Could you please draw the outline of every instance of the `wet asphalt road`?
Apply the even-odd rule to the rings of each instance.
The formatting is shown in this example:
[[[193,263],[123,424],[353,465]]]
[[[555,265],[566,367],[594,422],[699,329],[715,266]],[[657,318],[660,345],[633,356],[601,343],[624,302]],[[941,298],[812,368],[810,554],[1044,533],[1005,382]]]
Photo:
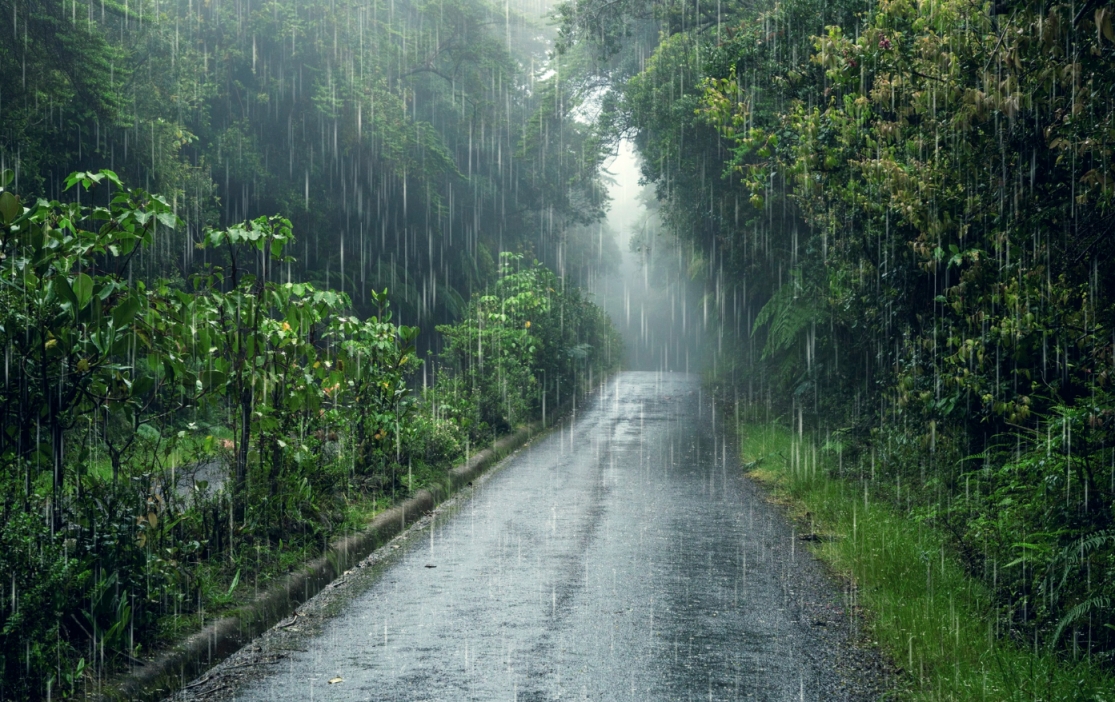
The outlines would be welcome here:
[[[405,538],[394,556],[296,645],[271,644],[269,663],[218,697],[245,700],[826,700],[875,698],[876,656],[853,646],[841,593],[828,583],[778,510],[743,476],[723,431],[725,418],[714,414],[694,375],[631,372],[620,374],[579,409],[576,419],[524,449],[453,507],[436,515]]]

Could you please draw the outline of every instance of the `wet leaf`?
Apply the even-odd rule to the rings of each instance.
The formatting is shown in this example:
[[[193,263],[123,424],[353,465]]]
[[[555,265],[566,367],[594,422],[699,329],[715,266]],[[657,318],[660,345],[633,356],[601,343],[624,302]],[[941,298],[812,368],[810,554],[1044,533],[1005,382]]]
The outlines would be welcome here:
[[[93,288],[93,282],[91,277],[84,273],[80,273],[74,278],[73,288],[73,292],[75,296],[77,309],[84,309],[88,304],[92,298]]]
[[[134,319],[141,306],[141,299],[136,295],[131,295],[125,299],[122,303],[113,308],[112,315],[114,326],[118,329],[125,327]]]
[[[5,224],[9,224],[15,220],[22,211],[18,196],[6,191],[0,194],[0,216]]]
[[[1115,29],[1113,29],[1113,17],[1115,17],[1115,10],[1108,8],[1100,8],[1095,11],[1095,18],[1096,24],[1103,36],[1107,38],[1110,42],[1115,42]]]
[[[53,282],[53,288],[56,295],[61,298],[65,303],[69,303],[73,308],[75,313],[78,308],[78,300],[68,280],[63,276],[57,276]]]

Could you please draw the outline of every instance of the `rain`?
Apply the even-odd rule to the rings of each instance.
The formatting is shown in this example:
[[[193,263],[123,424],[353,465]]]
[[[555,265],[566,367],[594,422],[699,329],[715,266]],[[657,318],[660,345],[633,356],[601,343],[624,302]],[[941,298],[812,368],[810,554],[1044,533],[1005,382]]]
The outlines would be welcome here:
[[[1107,700],[1115,686],[1115,279],[1114,275],[1115,6],[1107,0],[895,0],[0,0],[0,611],[0,699],[432,699]]]

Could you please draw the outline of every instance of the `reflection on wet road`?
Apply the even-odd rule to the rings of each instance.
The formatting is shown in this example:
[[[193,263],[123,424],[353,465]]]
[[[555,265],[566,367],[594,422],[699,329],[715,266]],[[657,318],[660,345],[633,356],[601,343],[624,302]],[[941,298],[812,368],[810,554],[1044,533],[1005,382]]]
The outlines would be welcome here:
[[[242,700],[528,700],[824,699],[825,657],[809,652],[812,632],[788,572],[812,564],[800,549],[793,550],[791,530],[743,477],[722,431],[724,420],[702,396],[698,377],[683,374],[623,373],[590,398],[574,420],[520,452],[448,516],[439,515],[423,533],[409,540],[404,554],[314,637],[239,692]]]

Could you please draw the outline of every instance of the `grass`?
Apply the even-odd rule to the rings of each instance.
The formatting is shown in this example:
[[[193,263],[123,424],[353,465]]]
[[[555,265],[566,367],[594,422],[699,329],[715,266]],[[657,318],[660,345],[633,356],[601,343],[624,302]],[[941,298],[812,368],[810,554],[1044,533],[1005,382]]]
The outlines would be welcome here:
[[[887,503],[872,500],[871,480],[857,482],[830,476],[835,459],[807,435],[801,436],[782,426],[763,423],[743,423],[740,427],[740,455],[750,475],[768,486],[797,519],[823,537],[813,542],[815,554],[849,581],[853,608],[866,612],[866,632],[900,669],[899,700],[1115,701],[1115,679],[1092,660],[1070,661],[1043,648],[1037,650],[1004,637],[986,587],[969,576],[951,555],[947,536]]]

